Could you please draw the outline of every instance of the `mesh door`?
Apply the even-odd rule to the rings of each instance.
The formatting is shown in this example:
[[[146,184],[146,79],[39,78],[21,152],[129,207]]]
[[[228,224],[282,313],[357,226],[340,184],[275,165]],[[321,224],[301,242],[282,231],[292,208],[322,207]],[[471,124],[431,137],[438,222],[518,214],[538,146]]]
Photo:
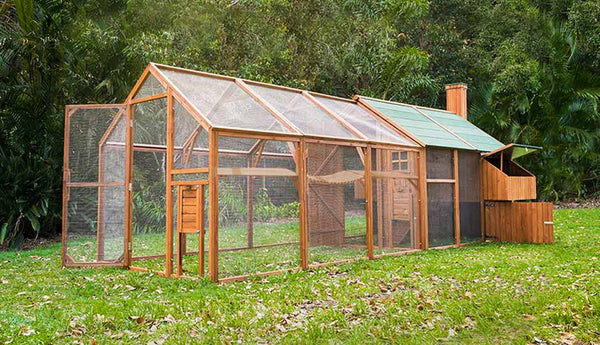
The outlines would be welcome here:
[[[428,229],[429,247],[435,247],[455,244],[454,225],[454,184],[449,182],[440,182],[439,180],[449,180],[453,179],[453,151],[448,149],[427,148],[427,176],[428,180],[434,179],[439,182],[429,182],[427,187],[428,201]]]
[[[364,155],[362,148],[334,145],[316,144],[310,143],[307,147],[308,228],[309,246],[309,264],[316,264],[366,256],[366,229],[365,196],[359,192],[364,184]]]
[[[398,252],[419,248],[418,227],[418,188],[417,153],[399,150],[384,150],[376,149],[372,157],[373,194],[374,234],[374,254],[382,254]]]
[[[164,269],[164,257],[166,250],[166,140],[167,114],[167,101],[165,97],[156,100],[135,104],[133,110],[134,121],[133,140],[132,211],[132,258],[137,261],[133,265],[156,270]]]
[[[65,264],[90,264],[123,265],[125,242],[124,241],[125,231],[124,215],[125,157],[124,152],[125,132],[118,129],[125,116],[123,105],[71,106],[67,108],[67,136],[64,141],[68,159],[65,163],[66,193],[66,226],[64,230],[67,236]]]
[[[296,184],[296,165],[293,155],[296,149],[293,143],[252,139],[219,137],[219,277],[227,277],[296,268],[300,266],[300,254],[299,205]],[[232,150],[249,149],[246,153],[236,153]]]
[[[480,191],[480,155],[478,152],[464,151],[460,150],[458,154],[459,188],[460,218],[460,232],[461,242],[471,242],[481,240],[481,205],[480,201],[481,196]]]

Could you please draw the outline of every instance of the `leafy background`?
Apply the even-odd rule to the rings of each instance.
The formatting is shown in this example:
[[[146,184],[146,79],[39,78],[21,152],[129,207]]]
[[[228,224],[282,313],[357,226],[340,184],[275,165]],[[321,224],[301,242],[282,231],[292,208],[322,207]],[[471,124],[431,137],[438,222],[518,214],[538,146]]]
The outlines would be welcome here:
[[[600,3],[595,0],[439,0],[345,1],[239,0],[223,1],[109,0],[100,2],[79,0],[8,0],[0,3],[0,226],[0,243],[18,243],[25,237],[56,234],[60,229],[63,124],[64,104],[122,102],[147,63],[151,61],[318,91],[341,96],[364,95],[443,108],[445,104],[443,84],[462,81],[469,84],[469,119],[502,141],[544,146],[543,152],[523,158],[522,163],[538,176],[540,198],[552,200],[598,196],[600,181],[600,116],[597,108],[600,97]]]

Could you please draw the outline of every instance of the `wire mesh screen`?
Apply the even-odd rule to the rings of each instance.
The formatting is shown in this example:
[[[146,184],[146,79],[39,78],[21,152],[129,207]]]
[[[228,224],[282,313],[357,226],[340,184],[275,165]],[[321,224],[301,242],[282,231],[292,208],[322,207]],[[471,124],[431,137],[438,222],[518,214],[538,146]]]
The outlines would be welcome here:
[[[366,227],[365,198],[364,193],[360,194],[361,185],[364,185],[364,153],[361,148],[335,145],[316,144],[310,143],[307,147],[308,236],[309,240],[309,264],[316,264],[366,256]]]
[[[68,153],[68,162],[66,174],[67,202],[66,222],[67,242],[66,247],[67,263],[123,263],[125,226],[124,221],[124,174],[124,149],[125,133],[115,130],[121,118],[125,118],[123,106],[113,105],[82,107],[73,106],[69,108],[68,135],[65,148]],[[109,138],[119,145],[111,146],[106,144]]]
[[[427,161],[427,179],[453,179],[453,151],[448,149],[434,148],[428,148],[426,153]]]
[[[146,97],[166,92],[166,90],[163,86],[152,74],[148,74],[147,78],[143,82],[134,97],[134,99],[137,99]]]
[[[278,120],[239,86],[234,81],[217,78],[212,78],[196,74],[166,69],[160,70],[190,101],[204,116],[216,126],[283,132],[290,132]]]
[[[435,247],[455,244],[454,227],[454,206],[453,202],[454,198],[453,183],[443,182],[429,182],[427,187],[428,201],[428,238],[430,247]],[[453,151],[449,149],[433,148],[428,148],[426,153],[427,159],[427,179],[450,180],[454,178],[453,173]]]
[[[226,148],[221,151],[221,147],[233,147],[236,140],[240,141],[240,147],[249,147],[244,145],[249,139],[219,137],[219,276],[226,277],[295,268],[300,267],[299,226],[299,206],[296,185],[297,178],[295,161],[291,153],[282,153],[264,152],[269,148],[284,146],[295,150],[294,144],[252,140],[253,144],[249,153],[240,154],[231,152]]]
[[[357,104],[353,102],[341,100],[320,96],[314,96],[318,101],[326,107],[341,117],[356,128],[370,140],[389,142],[408,145],[414,145],[407,139],[398,134],[385,125],[381,119],[375,117],[368,111],[362,108]]]
[[[455,243],[454,230],[454,224],[453,185],[448,183],[429,183],[427,188],[428,200],[428,230],[429,246],[432,247],[451,245]]]
[[[208,131],[202,127],[192,115],[174,98],[174,169],[179,169],[202,168],[208,167]]]
[[[481,233],[480,172],[480,155],[478,152],[464,151],[460,150],[458,154],[459,188],[460,224],[460,232],[461,242],[469,242],[481,240]]]
[[[140,103],[134,106],[133,142],[132,209],[132,258],[136,261],[134,265],[156,270],[164,269],[164,257],[166,250],[166,212],[171,210],[166,210],[166,139],[167,105],[166,97],[161,99]]]
[[[417,153],[398,150],[385,150],[377,149],[372,156],[373,195],[374,233],[374,254],[381,254],[399,252],[419,248],[419,239],[418,235],[419,223]]]
[[[331,116],[312,102],[305,96],[299,92],[251,84],[249,87],[268,102],[280,112],[291,122],[304,133],[313,135],[332,136],[346,138],[357,138],[350,131]]]

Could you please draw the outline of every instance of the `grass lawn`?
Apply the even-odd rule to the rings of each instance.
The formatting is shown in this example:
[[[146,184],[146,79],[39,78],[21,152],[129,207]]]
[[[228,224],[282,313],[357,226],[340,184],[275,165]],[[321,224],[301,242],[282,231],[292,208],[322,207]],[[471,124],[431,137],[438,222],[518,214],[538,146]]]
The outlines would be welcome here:
[[[541,245],[489,243],[472,245],[458,249],[423,251],[415,254],[354,263],[305,272],[284,274],[256,280],[223,285],[165,278],[114,268],[60,269],[60,244],[25,252],[0,252],[0,344],[44,343],[87,344],[114,343],[255,343],[409,343],[574,343],[576,339],[586,343],[600,343],[600,209],[584,210],[560,210],[555,212],[555,245]]]

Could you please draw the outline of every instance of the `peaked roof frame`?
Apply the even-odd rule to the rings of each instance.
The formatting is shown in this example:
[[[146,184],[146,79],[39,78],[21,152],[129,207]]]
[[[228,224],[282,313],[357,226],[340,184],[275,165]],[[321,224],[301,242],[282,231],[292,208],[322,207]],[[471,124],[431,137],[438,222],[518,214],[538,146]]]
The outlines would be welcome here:
[[[131,91],[124,103],[129,105],[166,97],[167,92],[136,99],[136,95],[143,84],[149,76],[153,76],[166,90],[170,90],[173,96],[196,121],[206,130],[214,130],[225,136],[241,136],[254,137],[265,135],[275,137],[279,140],[286,140],[297,141],[301,136],[311,140],[316,140],[336,142],[351,142],[359,146],[365,146],[369,144],[385,147],[402,147],[417,149],[424,146],[421,141],[403,131],[398,131],[397,126],[382,120],[380,116],[362,105],[357,101],[318,93],[244,79],[153,63],[149,63]],[[229,81],[234,83],[272,116],[276,121],[290,132],[217,126],[194,105],[187,96],[162,73],[161,69],[170,70],[177,72],[186,73]],[[337,123],[354,136],[354,138],[309,134],[304,132],[292,123],[288,118],[248,86],[253,85],[294,92],[298,94],[321,110]],[[405,140],[407,143],[398,143],[391,141],[381,141],[371,139],[346,120],[320,102],[315,96],[324,97],[354,104],[363,109],[383,126]]]

